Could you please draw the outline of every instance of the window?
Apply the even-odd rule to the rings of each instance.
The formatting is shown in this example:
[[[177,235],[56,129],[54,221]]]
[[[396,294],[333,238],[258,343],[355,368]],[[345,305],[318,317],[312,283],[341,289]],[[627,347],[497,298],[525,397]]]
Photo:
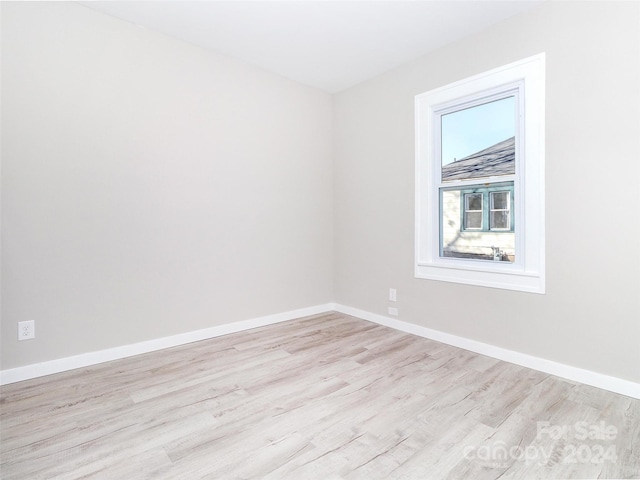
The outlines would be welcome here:
[[[514,262],[515,257],[514,234],[512,212],[513,182],[502,185],[495,185],[490,188],[484,187],[461,191],[465,207],[461,223],[463,227],[458,235],[451,241],[443,247],[443,255],[449,257]],[[468,233],[463,232],[476,232],[475,241],[461,241]],[[472,207],[477,206],[479,210],[469,210],[470,202]],[[441,226],[441,231],[445,232],[447,228]]]
[[[511,229],[510,214],[511,209],[510,206],[510,191],[497,191],[495,192],[490,192],[490,231],[508,231]]]
[[[462,202],[461,210],[462,212],[461,231],[473,230],[487,232],[492,231],[513,232],[512,208],[513,184],[511,183],[501,187],[487,188],[477,188],[470,190],[461,190]]]
[[[416,96],[416,277],[540,293],[544,293],[544,53]]]
[[[467,193],[463,196],[465,205],[464,214],[464,230],[483,230],[483,195],[480,193]]]

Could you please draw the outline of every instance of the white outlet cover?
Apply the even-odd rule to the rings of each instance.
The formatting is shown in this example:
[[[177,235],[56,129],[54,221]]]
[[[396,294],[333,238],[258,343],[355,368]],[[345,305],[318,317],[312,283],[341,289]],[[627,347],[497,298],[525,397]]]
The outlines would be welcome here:
[[[392,307],[388,307],[388,313],[393,316],[398,316],[398,308]]]
[[[35,321],[33,320],[18,322],[18,339],[19,341],[31,339],[35,339]]]

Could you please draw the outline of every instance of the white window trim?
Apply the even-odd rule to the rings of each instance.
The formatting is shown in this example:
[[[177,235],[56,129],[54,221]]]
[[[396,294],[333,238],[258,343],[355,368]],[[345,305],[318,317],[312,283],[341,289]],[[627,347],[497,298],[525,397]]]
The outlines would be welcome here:
[[[536,293],[545,293],[544,177],[545,91],[545,54],[541,54],[420,94],[415,98],[416,155],[415,277],[420,278]],[[441,165],[437,153],[439,149],[435,119],[443,109],[515,89],[519,90],[519,135],[516,139],[516,164],[514,209],[516,234],[516,259],[515,263],[440,257],[439,192]]]

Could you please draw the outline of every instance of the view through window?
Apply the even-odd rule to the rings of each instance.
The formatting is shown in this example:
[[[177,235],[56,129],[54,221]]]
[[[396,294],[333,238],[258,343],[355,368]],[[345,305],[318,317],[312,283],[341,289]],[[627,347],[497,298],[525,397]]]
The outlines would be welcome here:
[[[517,123],[516,95],[508,96],[449,112],[440,115],[440,163],[441,167],[440,198],[440,256],[445,257],[514,262],[516,255],[514,224],[514,209],[515,143]]]

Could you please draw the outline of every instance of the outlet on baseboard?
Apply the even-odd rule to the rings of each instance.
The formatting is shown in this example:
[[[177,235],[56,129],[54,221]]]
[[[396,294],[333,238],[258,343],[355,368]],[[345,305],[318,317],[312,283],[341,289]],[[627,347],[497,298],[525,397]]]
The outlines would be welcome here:
[[[396,289],[392,288],[390,288],[389,291],[389,301],[396,302],[397,300],[397,293]]]
[[[35,338],[35,320],[30,320],[28,321],[24,321],[18,322],[18,339],[19,341],[31,339]]]

